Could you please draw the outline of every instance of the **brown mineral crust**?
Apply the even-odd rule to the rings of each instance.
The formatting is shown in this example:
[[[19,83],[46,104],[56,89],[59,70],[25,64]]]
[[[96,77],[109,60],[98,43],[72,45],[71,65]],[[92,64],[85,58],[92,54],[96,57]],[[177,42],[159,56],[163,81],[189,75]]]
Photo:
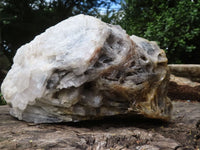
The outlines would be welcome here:
[[[96,62],[96,60],[97,60],[99,55],[101,51],[101,47],[100,47],[96,48],[96,49],[93,54],[92,54],[90,59],[89,59],[88,63],[91,64],[94,62]]]
[[[128,79],[129,74],[133,76],[132,72],[135,72],[136,76],[138,74],[137,73],[135,69],[130,70],[132,66],[141,67],[134,63],[134,58],[140,59],[140,57],[144,60],[146,60],[145,56],[139,56],[141,55],[137,53],[134,55],[128,55],[128,61],[126,58],[126,63],[118,68],[110,68],[109,71],[104,72],[104,79],[101,79],[100,83],[104,83],[104,87],[108,87],[109,91],[115,94],[120,93],[120,97],[129,102],[129,107],[131,107],[127,110],[132,110],[151,118],[159,118],[165,120],[167,120],[171,118],[168,116],[162,116],[161,114],[163,113],[170,112],[172,108],[171,101],[167,98],[165,99],[166,105],[163,109],[168,109],[166,110],[160,110],[158,107],[158,101],[162,101],[162,96],[160,99],[159,97],[160,95],[164,95],[168,92],[166,90],[163,94],[163,91],[160,89],[164,89],[167,87],[167,83],[169,79],[169,70],[167,69],[166,72],[166,76],[163,77],[164,79],[162,84],[160,83],[158,75],[154,74],[148,74],[150,75],[148,80],[146,81],[139,82],[133,78],[132,83],[130,83],[130,85],[126,83],[126,79]],[[158,65],[160,65],[160,67],[167,67],[167,63],[166,59],[161,59],[161,56],[165,55],[163,51],[161,49],[161,53],[157,56],[159,56],[159,60]],[[149,96],[148,93],[150,88],[157,89],[154,91]],[[120,74],[120,79],[115,77],[114,75],[118,74],[119,72]],[[134,85],[134,82],[136,82],[136,85]],[[117,70],[119,71],[115,70],[114,69],[119,69]],[[113,72],[117,72],[118,73],[113,73]],[[134,87],[137,85],[137,88]],[[134,47],[137,48],[139,47]]]

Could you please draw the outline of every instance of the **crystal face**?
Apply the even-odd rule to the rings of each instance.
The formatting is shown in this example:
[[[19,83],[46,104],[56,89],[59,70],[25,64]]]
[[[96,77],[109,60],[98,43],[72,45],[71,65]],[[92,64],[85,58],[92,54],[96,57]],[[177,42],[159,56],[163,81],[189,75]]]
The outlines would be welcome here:
[[[11,69],[8,73],[2,85],[1,89],[4,97],[11,107],[10,114],[21,120],[38,123],[46,123],[76,121],[99,118],[99,117],[123,114],[142,114],[150,118],[169,119],[171,112],[172,105],[170,100],[167,96],[167,87],[169,79],[169,73],[167,65],[167,59],[164,51],[159,48],[157,44],[136,36],[130,36],[119,26],[107,24],[94,17],[83,15],[79,15],[67,19],[48,29],[43,33],[35,37],[33,41],[19,48],[14,58],[14,63]]]

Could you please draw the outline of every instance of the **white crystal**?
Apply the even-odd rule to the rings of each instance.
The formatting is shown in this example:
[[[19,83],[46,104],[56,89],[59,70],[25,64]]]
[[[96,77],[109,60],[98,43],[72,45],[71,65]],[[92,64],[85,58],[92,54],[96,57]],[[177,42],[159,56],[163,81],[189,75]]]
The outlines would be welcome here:
[[[16,117],[31,122],[39,123],[48,122],[76,121],[95,118],[110,115],[125,114],[132,110],[150,117],[159,118],[167,118],[170,116],[171,104],[170,100],[166,97],[166,89],[168,78],[167,60],[164,52],[153,42],[134,36],[129,37],[121,27],[107,24],[94,17],[82,15],[78,15],[65,20],[54,26],[48,29],[43,33],[39,35],[31,42],[19,48],[14,58],[14,63],[11,69],[8,73],[1,87],[2,92],[6,100],[11,106],[11,114]]]

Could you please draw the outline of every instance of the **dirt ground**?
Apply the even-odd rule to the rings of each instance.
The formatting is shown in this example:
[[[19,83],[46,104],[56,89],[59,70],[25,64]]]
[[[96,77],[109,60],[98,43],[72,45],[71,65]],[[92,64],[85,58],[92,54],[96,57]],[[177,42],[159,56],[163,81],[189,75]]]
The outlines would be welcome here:
[[[171,122],[164,122],[157,120],[146,119],[140,116],[132,116],[126,117],[124,116],[110,117],[99,120],[87,121],[76,123],[48,124],[37,124],[37,125],[18,120],[10,116],[8,105],[0,106],[0,150],[16,149],[20,150],[24,149],[31,150],[102,150],[106,149],[109,150],[179,150],[200,150],[200,103],[196,101],[176,101],[173,102],[174,108]]]

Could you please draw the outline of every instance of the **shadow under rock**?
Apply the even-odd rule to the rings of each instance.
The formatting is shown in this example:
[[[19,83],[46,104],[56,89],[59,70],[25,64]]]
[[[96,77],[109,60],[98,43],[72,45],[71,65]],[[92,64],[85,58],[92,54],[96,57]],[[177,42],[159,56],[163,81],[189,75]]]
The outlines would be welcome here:
[[[114,116],[104,117],[100,119],[91,120],[87,120],[78,122],[74,122],[60,123],[57,124],[61,125],[65,125],[80,128],[108,128],[113,127],[117,128],[126,127],[136,127],[146,129],[153,128],[157,128],[161,126],[165,126],[165,127],[172,123],[173,122],[169,122],[157,119],[152,119],[146,118],[141,115],[116,115],[118,116]]]

